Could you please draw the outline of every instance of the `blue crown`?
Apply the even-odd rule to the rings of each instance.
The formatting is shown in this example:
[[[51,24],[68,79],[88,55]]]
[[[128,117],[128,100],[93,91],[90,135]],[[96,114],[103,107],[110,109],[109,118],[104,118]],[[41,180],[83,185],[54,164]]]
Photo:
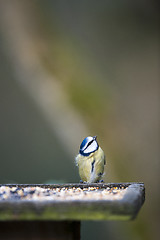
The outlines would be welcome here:
[[[86,137],[82,142],[80,146],[80,148],[79,153],[84,156],[88,156],[93,152],[95,152],[98,148],[99,146],[97,142],[97,147],[94,151],[86,153],[84,153],[84,150],[87,148],[88,144],[86,143],[92,142],[90,141],[96,140],[96,136],[92,137],[88,136],[90,137]]]
[[[87,143],[88,141],[88,137],[86,137],[82,142],[80,146],[80,150],[82,150]]]

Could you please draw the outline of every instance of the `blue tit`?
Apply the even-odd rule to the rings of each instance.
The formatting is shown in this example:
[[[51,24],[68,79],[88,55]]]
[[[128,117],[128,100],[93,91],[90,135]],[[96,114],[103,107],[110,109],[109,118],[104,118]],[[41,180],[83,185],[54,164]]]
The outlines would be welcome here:
[[[103,151],[99,145],[97,141],[97,137],[95,135],[94,137],[88,136],[82,142],[80,146],[79,154],[75,157],[76,164],[79,168],[79,175],[83,182],[92,183],[99,182],[101,179],[103,175],[104,171],[104,166],[106,163],[105,156]]]

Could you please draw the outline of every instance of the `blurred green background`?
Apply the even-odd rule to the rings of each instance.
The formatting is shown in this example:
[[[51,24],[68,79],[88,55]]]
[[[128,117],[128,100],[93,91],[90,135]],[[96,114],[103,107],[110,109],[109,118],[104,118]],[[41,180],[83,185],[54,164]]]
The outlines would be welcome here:
[[[79,182],[78,170],[74,163],[74,158],[78,152],[81,141],[88,135],[97,135],[99,142],[107,155],[107,162],[105,178],[105,182],[144,182],[146,187],[146,201],[136,220],[129,222],[82,222],[82,239],[144,240],[153,239],[159,239],[159,203],[160,199],[159,186],[159,159],[160,155],[159,144],[159,75],[160,39],[158,1],[108,1],[83,0],[79,1],[37,0],[32,1],[22,0],[0,0],[0,162],[0,183],[32,183]]]

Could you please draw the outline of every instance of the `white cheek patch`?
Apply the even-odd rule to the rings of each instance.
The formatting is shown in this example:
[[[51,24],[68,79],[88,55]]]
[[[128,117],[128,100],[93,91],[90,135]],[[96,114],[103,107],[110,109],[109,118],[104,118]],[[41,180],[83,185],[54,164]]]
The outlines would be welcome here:
[[[96,141],[93,141],[84,151],[84,153],[90,153],[96,151],[97,147],[98,146]]]

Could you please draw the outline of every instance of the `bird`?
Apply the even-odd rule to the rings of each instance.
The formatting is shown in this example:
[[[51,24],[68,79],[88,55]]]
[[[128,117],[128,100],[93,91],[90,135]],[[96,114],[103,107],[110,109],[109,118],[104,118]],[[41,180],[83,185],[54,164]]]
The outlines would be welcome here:
[[[105,155],[102,149],[99,145],[97,141],[97,136],[92,136],[94,137],[88,136],[82,142],[80,146],[79,153],[76,157],[75,160],[76,164],[79,168],[79,173],[81,180],[80,182],[89,183],[103,182],[102,181],[101,179],[104,173],[104,166],[106,163]]]

